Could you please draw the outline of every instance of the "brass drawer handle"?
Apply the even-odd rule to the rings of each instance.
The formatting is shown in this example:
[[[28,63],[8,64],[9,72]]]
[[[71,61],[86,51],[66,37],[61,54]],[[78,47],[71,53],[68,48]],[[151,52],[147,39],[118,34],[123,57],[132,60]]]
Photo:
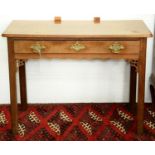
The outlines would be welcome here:
[[[41,52],[45,49],[47,48],[43,45],[38,44],[40,43],[35,43],[37,44],[33,45],[30,47],[33,51],[34,52],[39,54],[40,56],[41,54]]]
[[[86,49],[86,46],[82,44],[81,44],[77,41],[72,45],[71,44],[70,49],[75,50],[77,52],[81,50]]]
[[[125,49],[125,47],[119,43],[117,42],[113,43],[113,44],[109,46],[109,50],[110,49],[112,53],[116,53],[117,54],[121,52],[121,50]]]

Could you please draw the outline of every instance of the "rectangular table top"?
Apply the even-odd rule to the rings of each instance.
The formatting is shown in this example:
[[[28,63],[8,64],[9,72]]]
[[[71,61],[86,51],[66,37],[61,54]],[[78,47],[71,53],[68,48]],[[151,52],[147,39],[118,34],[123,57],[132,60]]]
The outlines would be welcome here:
[[[37,21],[39,20],[18,20],[16,21],[12,21],[11,23],[6,30],[2,35],[2,36],[7,37],[23,37],[27,38],[32,37],[41,37],[52,38],[50,37],[73,38],[71,37],[78,38],[84,37],[93,38],[116,38],[114,37],[121,38],[125,37],[129,38],[150,37],[153,36],[147,27],[142,20],[126,20],[106,21],[102,21],[99,23],[95,23],[92,21],[61,21],[61,23],[57,24],[53,21],[47,20]]]

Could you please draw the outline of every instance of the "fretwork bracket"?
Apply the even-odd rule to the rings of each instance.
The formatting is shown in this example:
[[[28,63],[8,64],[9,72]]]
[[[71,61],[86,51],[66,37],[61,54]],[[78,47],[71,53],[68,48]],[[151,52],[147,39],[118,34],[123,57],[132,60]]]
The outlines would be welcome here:
[[[16,70],[17,72],[19,68],[25,64],[26,60],[16,60]]]
[[[134,67],[136,72],[138,72],[138,60],[127,60],[130,64],[131,67]]]

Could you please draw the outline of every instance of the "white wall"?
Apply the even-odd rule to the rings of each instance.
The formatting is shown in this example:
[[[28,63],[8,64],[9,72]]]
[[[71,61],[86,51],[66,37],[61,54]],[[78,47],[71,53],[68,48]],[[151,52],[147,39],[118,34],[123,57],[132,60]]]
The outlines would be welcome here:
[[[91,61],[85,60],[58,60],[31,60],[27,62],[26,69],[27,73],[28,101],[32,103],[39,103],[52,102],[65,103],[86,102],[128,102],[129,86],[129,66],[126,62],[122,61],[118,61],[108,60],[103,61],[95,60]],[[87,3],[81,0],[77,1],[67,1],[63,2],[59,0],[55,1],[46,0],[42,1],[30,0],[16,0],[12,1],[8,0],[5,0],[1,6],[0,13],[0,33],[2,33],[11,21],[15,19],[47,19],[51,20],[55,16],[59,15],[62,16],[62,19],[85,19],[92,20],[94,16],[100,16],[103,20],[118,19],[141,19],[145,21],[145,22],[152,32],[154,31],[154,15],[123,14],[120,11],[118,15],[114,12],[109,13],[105,13],[103,8],[107,8],[99,4],[93,5],[95,4],[91,2]],[[0,38],[0,103],[9,103],[9,88],[8,71],[7,50],[6,39],[1,37]],[[148,80],[151,73],[152,67],[153,39],[148,39],[147,59],[146,80],[146,94],[145,101],[150,103],[149,84]],[[19,88],[17,93],[19,94]]]

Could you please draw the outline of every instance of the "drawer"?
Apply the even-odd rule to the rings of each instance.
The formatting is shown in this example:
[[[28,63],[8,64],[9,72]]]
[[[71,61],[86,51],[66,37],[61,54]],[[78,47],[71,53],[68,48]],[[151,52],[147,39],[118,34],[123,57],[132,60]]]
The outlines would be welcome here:
[[[138,41],[23,41],[19,40],[21,41],[15,41],[14,44],[14,49],[15,53],[25,54],[28,53],[46,54],[55,53],[55,54],[64,53],[69,54],[82,53],[103,54],[101,53],[122,54],[138,54],[139,52],[140,46],[140,42]]]

